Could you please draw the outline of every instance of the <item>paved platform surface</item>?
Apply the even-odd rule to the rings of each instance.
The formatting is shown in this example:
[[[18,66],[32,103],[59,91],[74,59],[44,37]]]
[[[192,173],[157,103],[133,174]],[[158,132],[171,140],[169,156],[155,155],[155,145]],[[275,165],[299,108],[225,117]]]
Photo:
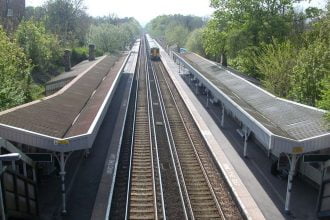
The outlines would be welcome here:
[[[40,185],[39,197],[40,205],[40,215],[41,219],[49,220],[54,219],[80,219],[78,220],[90,219],[100,182],[107,154],[114,132],[116,125],[120,107],[122,103],[124,93],[122,91],[124,90],[127,81],[125,77],[120,80],[114,96],[107,113],[100,128],[92,148],[91,153],[87,159],[84,159],[82,151],[74,152],[67,164],[67,179],[66,179],[68,203],[67,209],[68,211],[67,215],[63,216],[60,215],[61,207],[60,178],[55,174],[43,180]]]
[[[110,208],[110,201],[111,201],[114,188],[117,169],[119,157],[122,141],[122,137],[124,130],[125,124],[129,103],[129,99],[134,75],[125,73],[122,76],[122,81],[125,82],[125,86],[123,90],[121,90],[122,95],[120,100],[117,101],[121,103],[118,107],[119,112],[117,115],[114,129],[113,130],[112,137],[109,144],[109,148],[104,165],[101,179],[99,184],[98,191],[96,197],[92,214],[90,219],[96,219],[94,220],[103,219],[109,214]]]
[[[265,215],[267,219],[316,219],[316,206],[318,191],[299,177],[295,177],[293,185],[293,189],[291,207],[292,215],[286,215],[284,212],[285,197],[286,193],[287,179],[283,179],[277,176],[271,175],[270,170],[272,162],[267,156],[266,152],[262,150],[262,147],[252,141],[248,141],[248,158],[243,158],[243,147],[244,143],[243,138],[235,131],[240,127],[234,120],[227,116],[225,119],[225,124],[224,128],[220,128],[221,118],[221,107],[210,104],[206,111],[206,96],[198,95],[195,101],[201,104],[199,110],[201,112],[203,107],[208,121],[208,125],[212,128],[212,133],[214,133],[217,140],[221,144],[226,138],[230,145],[223,147],[224,152],[233,163],[235,169],[253,197]],[[196,91],[194,86],[188,85],[192,91]]]
[[[286,215],[284,212],[284,205],[287,180],[276,177],[270,174],[271,160],[267,158],[266,154],[260,146],[250,141],[248,146],[248,158],[243,158],[243,138],[235,131],[239,126],[230,118],[226,117],[224,129],[220,129],[220,123],[221,109],[217,106],[210,105],[210,108],[206,109],[206,96],[198,95],[194,95],[195,87],[189,88],[187,84],[182,80],[178,79],[182,85],[186,93],[193,104],[203,118],[222,150],[230,161],[244,184],[254,199],[264,215],[268,219],[316,219],[316,211],[317,190],[313,188],[305,182],[298,178],[294,178],[291,207],[292,215]]]
[[[213,121],[205,120],[207,113],[203,112],[203,108],[198,101],[194,95],[187,86],[181,78],[178,73],[179,70],[177,65],[171,61],[167,54],[166,55],[162,49],[161,51],[162,60],[173,81],[187,106],[190,112],[201,132],[205,140],[209,147],[210,152],[212,153],[216,161],[227,181],[231,189],[241,208],[248,219],[265,219],[265,217],[249,192],[235,170],[232,165],[232,161],[229,161],[229,159],[224,153],[221,147],[225,143],[218,144],[215,138],[215,134],[212,134],[208,125]]]

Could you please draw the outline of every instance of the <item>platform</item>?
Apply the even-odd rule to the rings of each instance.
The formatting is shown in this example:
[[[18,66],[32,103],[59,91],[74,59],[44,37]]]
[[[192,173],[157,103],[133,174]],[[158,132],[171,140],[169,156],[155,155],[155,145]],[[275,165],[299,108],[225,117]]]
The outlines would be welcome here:
[[[161,59],[163,62],[172,79],[183,99],[201,132],[210,148],[210,151],[213,155],[217,164],[218,164],[232,190],[233,193],[245,215],[246,215],[248,219],[265,219],[264,214],[256,203],[255,200],[247,189],[239,176],[236,171],[233,167],[232,162],[228,159],[226,155],[222,149],[224,147],[228,147],[229,143],[226,139],[223,140],[227,142],[218,143],[214,135],[223,135],[218,133],[214,134],[210,128],[214,127],[215,123],[213,121],[203,109],[204,109],[179,75],[179,67],[172,60],[162,48],[161,51]],[[268,210],[269,212],[275,214],[279,212],[275,210]],[[279,215],[272,215],[275,216],[281,216]]]
[[[128,57],[125,65],[120,70],[120,76],[117,88],[113,92],[113,97],[98,132],[88,157],[84,159],[82,151],[78,151],[74,152],[69,161],[67,167],[68,176],[66,183],[68,187],[67,192],[68,199],[67,203],[68,213],[64,216],[60,217],[60,187],[54,183],[60,180],[51,177],[46,184],[41,184],[41,189],[43,201],[41,205],[43,209],[41,215],[42,219],[89,219],[94,218],[91,216],[97,216],[96,219],[105,219],[104,217],[110,204],[114,180],[116,176],[116,169],[121,143],[128,107],[136,65],[140,41],[136,41]],[[53,201],[48,201],[49,196],[54,197]],[[47,186],[52,186],[50,190]]]
[[[188,69],[198,84],[207,88],[211,95],[213,97],[222,103],[226,112],[230,112],[231,115],[241,122],[248,134],[252,133],[255,138],[266,147],[268,151],[278,157],[281,153],[297,155],[314,151],[326,149],[330,140],[330,134],[325,126],[324,115],[326,111],[298,103],[277,97],[271,94],[263,88],[259,87],[227,69],[213,62],[193,53],[188,53],[180,54],[172,53],[175,59]]]
[[[117,85],[120,74],[128,57],[128,54],[122,54],[118,56],[103,56],[94,61],[88,66],[84,65],[87,69],[76,68],[82,72],[78,76],[60,90],[52,95],[2,112],[0,114],[0,136],[6,139],[31,146],[53,151],[64,152],[75,150],[90,148],[92,144]]]

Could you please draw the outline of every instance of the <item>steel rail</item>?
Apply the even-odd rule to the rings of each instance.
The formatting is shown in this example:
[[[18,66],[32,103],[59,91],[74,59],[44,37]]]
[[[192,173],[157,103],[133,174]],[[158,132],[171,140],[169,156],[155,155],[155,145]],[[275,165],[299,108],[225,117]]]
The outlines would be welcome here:
[[[160,192],[161,199],[162,215],[163,219],[166,220],[166,215],[163,189],[161,173],[159,159],[158,149],[157,138],[157,134],[155,124],[155,120],[153,111],[153,107],[152,107],[151,112],[151,118],[154,135],[154,143],[156,159],[158,175],[159,176]],[[148,65],[150,61],[147,55],[146,59],[147,60],[146,64],[147,80],[148,91],[149,96],[150,106],[154,106],[153,105],[152,97],[152,93],[150,83],[150,75],[149,77],[150,71],[151,71],[153,75],[153,69],[149,69]]]
[[[127,188],[128,186],[126,198],[125,216],[125,220],[129,219],[128,218],[129,213],[129,204],[130,192],[131,174],[132,168],[133,152],[134,142],[136,118],[137,107],[138,93],[139,83],[140,71],[140,67],[141,63],[139,59],[138,60],[137,67],[136,84],[135,93],[134,112],[133,116],[132,137],[131,135],[130,157],[128,179]],[[139,50],[139,57],[141,53],[142,43],[141,46]]]
[[[179,188],[180,196],[183,208],[184,214],[186,219],[195,219],[193,215],[193,213],[190,200],[189,199],[187,188],[185,184],[182,170],[181,166],[179,162],[178,155],[175,148],[174,140],[171,129],[169,123],[169,121],[165,108],[162,91],[161,92],[160,87],[157,75],[155,73],[153,65],[152,64],[152,68],[154,76],[155,83],[158,95],[158,98],[160,105],[163,119],[165,123],[164,124],[170,152],[171,156],[171,160],[173,165],[176,178]],[[189,218],[188,215],[188,211],[189,213]]]
[[[215,203],[218,210],[219,214],[222,219],[226,219],[222,209],[216,196],[213,188],[209,180],[208,176],[206,172],[203,164],[196,149],[195,145],[192,140],[191,135],[188,129],[187,128],[180,110],[178,106],[177,102],[171,89],[169,85],[169,83],[165,76],[165,72],[159,65],[159,68],[161,72],[164,77],[164,80],[166,84],[169,94],[173,101],[175,107],[181,120],[183,126],[189,139],[189,141],[193,149],[195,156],[202,171],[205,181],[206,181],[213,199]]]
[[[154,170],[152,147],[152,142],[150,130],[150,123],[149,104],[147,92],[142,80],[146,80],[145,74],[146,72],[144,59],[146,57],[145,50],[145,43],[143,40],[140,51],[139,76],[137,82],[137,86],[136,109],[134,123],[134,131],[132,136],[133,140],[133,144],[131,158],[129,180],[129,188],[127,196],[127,202],[126,219],[131,218],[149,219],[152,218],[157,219],[157,207],[156,194]],[[146,210],[149,205],[153,207],[153,212]],[[147,182],[150,177],[151,179],[151,187]],[[132,197],[134,198],[134,210],[132,206]],[[133,197],[133,187],[134,187],[136,191]],[[148,188],[152,188],[151,196]],[[143,122],[147,117],[148,123]],[[147,130],[148,134],[144,135],[146,131],[143,129]],[[135,186],[133,186],[133,179],[134,181]],[[147,205],[150,201],[152,204]],[[146,141],[150,143],[142,143]],[[151,173],[151,177],[147,176]],[[148,139],[146,135],[150,137]],[[142,188],[146,186],[146,189]],[[142,61],[144,64],[141,65]]]

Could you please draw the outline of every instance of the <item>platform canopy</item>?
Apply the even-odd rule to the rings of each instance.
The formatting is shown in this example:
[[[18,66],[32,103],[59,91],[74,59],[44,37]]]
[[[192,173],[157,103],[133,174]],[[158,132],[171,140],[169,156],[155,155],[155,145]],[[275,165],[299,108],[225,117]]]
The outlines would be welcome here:
[[[188,69],[194,76],[201,83],[211,92],[214,97],[223,103],[225,108],[235,116],[245,127],[251,131],[259,141],[271,150],[279,153],[284,152],[284,153],[299,154],[329,148],[330,139],[330,135],[323,117],[326,111],[301,104],[277,97],[251,82],[231,71],[214,62],[208,60],[194,53],[187,53],[179,54],[173,53],[174,58]]]
[[[0,137],[4,138],[11,141],[49,150],[63,152],[82,149],[86,149],[91,147],[108,106],[118,83],[119,78],[130,53],[126,53],[115,56],[105,56],[97,58],[95,61],[83,62],[74,68],[76,77],[59,91],[52,95],[2,112],[0,112]],[[80,73],[76,73],[79,69]]]

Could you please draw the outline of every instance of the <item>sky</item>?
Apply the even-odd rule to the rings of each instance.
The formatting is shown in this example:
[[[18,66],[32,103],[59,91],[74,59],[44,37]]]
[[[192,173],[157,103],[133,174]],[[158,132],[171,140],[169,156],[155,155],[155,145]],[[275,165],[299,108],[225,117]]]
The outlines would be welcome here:
[[[87,9],[88,14],[92,16],[103,16],[115,13],[119,17],[135,17],[143,26],[152,19],[159,15],[168,14],[177,14],[202,16],[202,17],[212,15],[213,9],[209,7],[209,0],[85,0],[85,5]],[[43,4],[46,0],[26,0],[26,6],[39,6]]]
[[[209,0],[84,0],[87,11],[89,15],[94,16],[105,16],[111,14],[115,14],[119,17],[135,17],[143,26],[147,23],[152,19],[159,15],[168,14],[173,14],[194,15],[203,17],[212,15],[213,9],[209,7]],[[326,4],[327,0],[311,0],[309,4],[308,1],[303,1],[296,6],[296,10],[302,10],[310,6],[324,8]],[[26,0],[26,6],[40,6],[47,0]]]

